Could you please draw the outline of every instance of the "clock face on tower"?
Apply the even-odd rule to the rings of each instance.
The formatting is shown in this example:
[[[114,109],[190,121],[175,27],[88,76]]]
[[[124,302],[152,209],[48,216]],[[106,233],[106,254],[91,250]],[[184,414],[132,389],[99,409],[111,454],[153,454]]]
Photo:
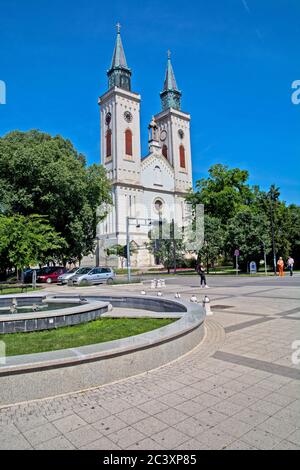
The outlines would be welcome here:
[[[166,130],[162,130],[160,134],[160,137],[161,141],[165,141],[165,140],[167,136],[167,134]]]
[[[128,123],[132,121],[133,117],[131,113],[129,111],[125,111],[124,114],[124,118]]]

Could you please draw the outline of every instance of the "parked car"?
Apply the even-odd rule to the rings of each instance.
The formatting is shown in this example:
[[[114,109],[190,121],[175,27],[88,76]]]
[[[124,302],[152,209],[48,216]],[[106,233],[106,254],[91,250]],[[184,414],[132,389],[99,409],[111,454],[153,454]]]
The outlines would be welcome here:
[[[55,283],[58,281],[58,277],[63,274],[67,271],[67,269],[63,267],[46,267],[41,269],[37,277],[37,282],[43,283],[44,282],[51,284],[49,283]]]
[[[108,284],[112,283],[116,275],[112,268],[106,267],[96,267],[92,269],[87,273],[83,274],[76,274],[71,278],[70,282],[74,285],[81,285],[86,283],[91,284],[109,283]]]
[[[94,268],[90,267],[82,267],[78,268],[78,267],[70,270],[63,274],[58,277],[58,283],[62,284],[67,284],[74,276],[75,275],[86,274],[92,270]]]
[[[32,283],[33,273],[33,271],[36,271],[38,277],[42,270],[40,269],[33,269],[29,268],[23,271],[23,282],[26,283]]]

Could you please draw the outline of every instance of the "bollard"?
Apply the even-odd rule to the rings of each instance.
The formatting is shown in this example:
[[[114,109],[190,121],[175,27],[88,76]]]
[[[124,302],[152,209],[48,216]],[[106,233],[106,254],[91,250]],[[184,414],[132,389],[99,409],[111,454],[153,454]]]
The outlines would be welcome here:
[[[181,294],[177,292],[175,295],[175,298],[181,298]]]
[[[142,290],[141,293],[141,295],[145,295],[146,293],[146,291]]]
[[[151,280],[151,289],[155,289],[156,287],[156,280],[154,279],[155,280]]]
[[[198,300],[196,296],[193,294],[190,299],[190,302],[197,303]]]
[[[157,293],[157,296],[162,296],[162,294],[159,290]]]
[[[161,287],[164,288],[166,287],[166,284],[164,279],[163,279],[159,282],[161,282]]]
[[[205,310],[206,316],[208,316],[213,315],[213,311],[212,313],[210,305],[210,300],[207,295],[203,298],[203,302],[202,302],[204,310]]]

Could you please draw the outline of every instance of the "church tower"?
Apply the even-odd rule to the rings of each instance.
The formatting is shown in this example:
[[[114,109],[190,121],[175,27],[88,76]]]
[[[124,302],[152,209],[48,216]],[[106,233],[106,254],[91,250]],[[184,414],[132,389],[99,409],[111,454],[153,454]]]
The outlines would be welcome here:
[[[108,176],[114,183],[127,181],[128,182],[138,184],[140,177],[140,161],[141,157],[140,136],[140,95],[131,91],[131,71],[127,65],[126,59],[122,43],[120,31],[120,26],[118,23],[117,28],[117,37],[112,59],[111,66],[107,73],[108,79],[108,90],[104,95],[99,98],[101,127],[101,162],[108,172]]]
[[[178,89],[171,61],[171,55],[169,50],[168,55],[167,66],[163,90],[160,94],[161,100],[162,111],[154,117],[159,128],[159,136],[162,149],[162,153],[174,169],[175,185],[175,191],[186,193],[192,186],[192,169],[191,156],[190,133],[190,114],[181,111],[181,91]]]
[[[101,162],[107,171],[107,175],[112,184],[112,205],[109,213],[105,220],[98,225],[98,237],[102,242],[109,239],[109,245],[119,244],[126,245],[126,215],[132,216],[140,198],[141,156],[140,131],[140,95],[131,91],[131,77],[132,73],[127,63],[120,33],[120,24],[117,24],[117,37],[110,67],[107,72],[108,80],[108,90],[99,98],[100,114],[101,156]]]

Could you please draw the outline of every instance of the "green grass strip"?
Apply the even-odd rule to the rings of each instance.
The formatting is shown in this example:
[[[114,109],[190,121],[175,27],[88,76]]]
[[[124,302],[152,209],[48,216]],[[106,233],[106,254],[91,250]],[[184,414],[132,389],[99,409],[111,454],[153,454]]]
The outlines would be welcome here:
[[[0,340],[5,342],[6,346],[6,356],[28,354],[77,347],[92,344],[105,342],[144,333],[167,325],[173,322],[173,319],[137,318],[138,319],[126,318],[103,318],[76,326],[62,327],[57,329],[35,332],[6,334],[0,335]]]

